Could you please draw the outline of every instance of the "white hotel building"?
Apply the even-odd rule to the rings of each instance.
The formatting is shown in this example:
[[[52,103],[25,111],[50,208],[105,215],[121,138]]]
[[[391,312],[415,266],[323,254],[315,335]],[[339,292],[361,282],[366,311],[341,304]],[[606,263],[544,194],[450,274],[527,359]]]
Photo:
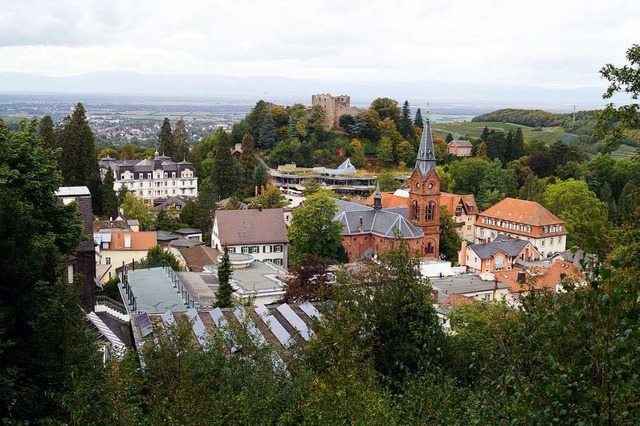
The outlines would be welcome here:
[[[198,191],[198,179],[195,175],[195,170],[193,164],[187,161],[173,162],[170,157],[160,155],[156,152],[154,160],[117,160],[107,157],[100,159],[100,173],[103,180],[110,166],[115,177],[114,188],[117,192],[124,185],[135,196],[148,200],[166,198],[174,196],[197,197]]]

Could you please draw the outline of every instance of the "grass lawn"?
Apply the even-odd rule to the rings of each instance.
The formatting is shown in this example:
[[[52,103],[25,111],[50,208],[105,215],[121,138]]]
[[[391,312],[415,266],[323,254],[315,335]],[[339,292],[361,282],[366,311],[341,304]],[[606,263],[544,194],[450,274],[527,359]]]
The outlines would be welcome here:
[[[433,131],[440,137],[446,137],[447,133],[451,133],[457,139],[466,137],[479,138],[485,126],[490,130],[495,130],[507,132],[509,130],[522,129],[524,141],[537,140],[544,141],[548,146],[554,143],[558,140],[566,140],[567,137],[572,137],[572,135],[565,133],[564,129],[560,127],[549,127],[545,128],[541,131],[533,131],[534,128],[510,123],[486,122],[457,122],[453,123],[436,123],[432,124]]]

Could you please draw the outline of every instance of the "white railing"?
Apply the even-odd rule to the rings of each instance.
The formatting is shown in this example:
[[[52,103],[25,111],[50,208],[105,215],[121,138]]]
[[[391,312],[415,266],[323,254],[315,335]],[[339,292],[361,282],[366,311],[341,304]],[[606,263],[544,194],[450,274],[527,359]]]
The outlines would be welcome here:
[[[113,317],[122,321],[126,322],[130,321],[130,317],[125,306],[121,303],[106,296],[96,296],[96,304],[94,308],[94,312],[103,312]]]

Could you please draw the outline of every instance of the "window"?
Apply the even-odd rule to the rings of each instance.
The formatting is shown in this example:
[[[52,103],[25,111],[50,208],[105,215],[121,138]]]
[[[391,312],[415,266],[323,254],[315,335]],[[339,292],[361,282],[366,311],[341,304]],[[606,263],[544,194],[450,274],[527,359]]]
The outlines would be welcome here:
[[[419,219],[419,209],[420,211],[419,205],[417,201],[414,201],[413,204],[413,219]]]
[[[241,248],[243,254],[253,254],[261,252],[259,246],[243,246],[242,249]]]
[[[172,178],[175,178],[176,177],[176,173],[174,172],[172,172]]]
[[[105,264],[107,265],[111,265],[111,257],[105,257]]]
[[[263,253],[271,253],[272,251],[272,246],[263,246]]]
[[[281,245],[274,245],[273,248],[273,252],[282,252],[283,250],[283,246]],[[365,238],[366,240],[366,237]]]
[[[427,208],[426,215],[426,220],[430,221],[433,220],[434,220],[435,214],[435,202],[431,201],[430,201]]]
[[[152,175],[153,174],[149,173],[147,175],[147,179],[151,179]]]
[[[471,225],[467,225],[467,230],[470,231],[471,229]]]
[[[102,242],[102,248],[105,249],[109,249],[109,242]]]
[[[277,265],[282,266],[283,264],[283,260],[278,258],[274,259],[272,259],[271,262]]]

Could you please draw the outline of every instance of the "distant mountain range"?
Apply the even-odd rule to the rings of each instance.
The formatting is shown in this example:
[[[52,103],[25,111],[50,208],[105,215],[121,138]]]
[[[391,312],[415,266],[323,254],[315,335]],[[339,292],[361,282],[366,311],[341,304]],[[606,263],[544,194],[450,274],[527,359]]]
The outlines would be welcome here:
[[[474,106],[483,111],[504,107],[534,107],[554,111],[567,111],[575,105],[580,109],[599,108],[605,103],[601,97],[605,87],[589,87],[574,89],[560,89],[533,87],[421,81],[412,82],[366,81],[348,82],[311,80],[274,77],[237,77],[194,75],[144,74],[128,73],[100,72],[68,77],[55,77],[18,73],[0,73],[0,94],[82,94],[127,96],[136,98],[148,96],[159,98],[221,99],[254,102],[259,99],[289,104],[295,102],[310,103],[311,95],[318,93],[349,94],[354,106],[367,106],[376,97],[390,97],[402,103],[406,98],[414,106],[423,106],[429,101],[433,107],[448,105],[456,109],[456,105]]]

